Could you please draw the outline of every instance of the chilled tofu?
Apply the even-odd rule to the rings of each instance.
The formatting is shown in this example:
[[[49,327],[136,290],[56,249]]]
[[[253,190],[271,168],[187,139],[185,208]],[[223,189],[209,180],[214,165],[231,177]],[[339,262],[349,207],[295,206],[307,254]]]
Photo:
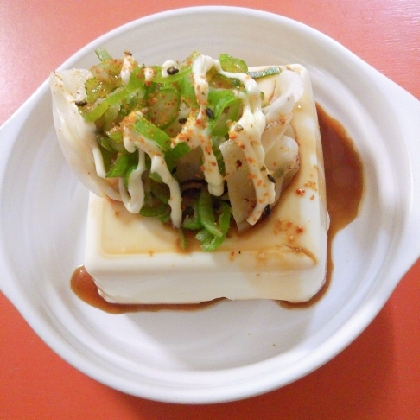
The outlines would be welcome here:
[[[266,145],[281,138],[283,142],[282,150],[265,155],[265,165],[274,174],[278,164],[277,153],[293,156],[285,160],[287,168],[277,168],[281,172],[287,169],[289,175],[282,178],[281,194],[277,194],[277,203],[272,205],[270,215],[253,226],[242,229],[244,223],[253,224],[249,216],[251,209],[242,208],[234,215],[238,228],[232,229],[224,243],[213,252],[203,252],[193,241],[187,251],[182,250],[179,243],[179,232],[171,226],[163,226],[159,220],[129,213],[122,202],[90,193],[87,223],[85,267],[92,276],[101,294],[107,301],[122,303],[190,303],[210,301],[222,297],[233,300],[246,299],[268,299],[301,302],[307,301],[321,289],[326,276],[328,216],[326,206],[326,191],[320,134],[312,90],[307,70],[299,65],[283,67],[282,72],[259,80],[258,84],[265,97],[265,117],[267,122],[263,138]],[[226,165],[226,181],[234,200],[248,202],[241,190],[234,192],[236,179],[244,174],[236,172],[234,164]],[[227,143],[220,149],[227,162],[242,162],[241,151],[236,145]],[[270,97],[281,94],[284,102],[270,108]],[[278,107],[287,111],[288,120],[283,122]],[[298,153],[299,165],[293,168],[294,154]],[[281,124],[288,125],[280,134],[277,130]],[[288,83],[295,87],[287,95]],[[270,119],[277,118],[280,124],[270,123]],[[236,166],[243,168],[242,163]]]

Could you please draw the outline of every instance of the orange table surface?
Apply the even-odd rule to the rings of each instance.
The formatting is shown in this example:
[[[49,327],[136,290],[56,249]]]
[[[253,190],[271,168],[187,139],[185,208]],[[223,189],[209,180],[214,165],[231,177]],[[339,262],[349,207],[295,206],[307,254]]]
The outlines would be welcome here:
[[[159,403],[129,396],[100,384],[81,373],[61,359],[35,334],[8,300],[0,292],[0,419],[148,419],[370,419],[420,419],[420,260],[401,281],[388,302],[368,328],[345,350],[321,368],[294,383],[261,396],[230,403],[206,405],[184,405]],[[0,0],[0,124],[4,123],[56,67],[85,44],[111,29],[131,20],[163,10],[210,3],[203,1],[167,1],[92,0],[83,2],[75,0]],[[258,0],[242,0],[227,3],[233,5],[263,9],[301,21],[331,36],[420,99],[420,0]],[[211,3],[225,5],[225,0]]]

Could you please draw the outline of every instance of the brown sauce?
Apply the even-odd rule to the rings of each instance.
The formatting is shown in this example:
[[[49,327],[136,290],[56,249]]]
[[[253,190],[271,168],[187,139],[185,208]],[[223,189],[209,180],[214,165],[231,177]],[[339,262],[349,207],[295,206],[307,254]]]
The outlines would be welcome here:
[[[332,252],[332,242],[337,232],[349,224],[357,216],[363,193],[363,167],[358,153],[355,149],[352,140],[347,134],[343,126],[336,120],[332,118],[317,104],[317,110],[321,134],[325,171],[327,195],[327,207],[330,219],[328,234],[327,274],[326,281],[321,289],[310,301],[302,303],[278,302],[282,307],[291,308],[306,308],[318,302],[324,295],[328,289],[331,279],[334,266]],[[82,265],[74,271],[71,281],[71,287],[74,293],[83,301],[106,312],[118,314],[129,312],[147,311],[152,312],[163,310],[195,310],[207,308],[226,299],[222,298],[209,302],[193,304],[119,304],[106,302],[98,293],[98,289],[93,280]]]

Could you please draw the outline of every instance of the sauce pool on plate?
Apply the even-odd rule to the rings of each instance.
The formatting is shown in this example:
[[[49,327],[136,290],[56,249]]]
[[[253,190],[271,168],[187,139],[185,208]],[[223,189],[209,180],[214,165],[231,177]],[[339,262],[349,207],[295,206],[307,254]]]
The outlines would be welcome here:
[[[356,218],[363,193],[363,169],[360,157],[354,146],[353,142],[340,122],[332,118],[317,103],[317,112],[321,133],[327,192],[327,206],[330,222],[328,233],[328,253],[326,282],[318,293],[308,302],[300,303],[278,302],[281,306],[289,308],[304,308],[310,306],[319,301],[326,292],[330,283],[333,270],[332,243],[336,233]],[[74,271],[71,281],[71,288],[78,297],[85,302],[108,313],[119,313],[143,311],[176,310],[195,310],[207,308],[225,299],[222,298],[209,302],[193,304],[119,304],[106,302],[98,293],[98,289],[92,278],[86,271],[82,265]]]

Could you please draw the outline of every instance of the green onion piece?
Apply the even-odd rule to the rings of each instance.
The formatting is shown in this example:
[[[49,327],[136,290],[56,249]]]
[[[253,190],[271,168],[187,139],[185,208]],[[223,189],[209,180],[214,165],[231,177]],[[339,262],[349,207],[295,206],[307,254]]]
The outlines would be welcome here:
[[[110,168],[106,175],[107,178],[116,177],[120,177],[124,176],[137,166],[138,162],[138,152],[133,152],[135,153],[130,153],[120,154],[116,160],[112,163]]]
[[[248,68],[244,60],[234,58],[231,56],[227,54],[220,54],[219,59],[220,64],[222,68],[225,72],[234,73],[246,73],[248,72]]]
[[[227,233],[230,228],[231,217],[232,213],[231,206],[225,202],[220,200],[219,203],[220,214],[219,219],[219,227],[223,234],[227,234]]]
[[[194,231],[202,229],[203,227],[200,221],[199,216],[199,208],[198,210],[199,202],[198,204],[199,199],[196,199],[193,205],[194,215],[193,217],[185,218],[182,224],[183,227],[188,230]]]
[[[166,164],[167,164],[169,172],[172,173],[176,166],[178,159],[182,157],[188,153],[191,149],[189,147],[186,143],[179,143],[173,148],[169,148],[171,149],[167,150],[164,156]]]
[[[153,206],[143,205],[143,206],[139,213],[143,216],[146,217],[158,217],[164,215],[168,210],[169,206],[164,203],[162,203],[155,206]]]
[[[208,95],[208,101],[213,107],[215,117],[210,126],[212,136],[226,136],[228,132],[227,120],[236,121],[239,119],[239,114],[241,106],[241,100],[235,96],[231,91],[211,91]]]
[[[213,201],[212,197],[206,189],[202,189],[199,196],[198,203],[198,208],[199,220],[202,225],[208,232],[217,237],[221,237],[223,234],[221,230],[217,226],[214,222]]]
[[[220,144],[226,141],[226,137],[222,137],[218,136],[220,137],[213,137],[212,140],[212,145],[213,153],[216,159],[218,164],[219,172],[222,176],[226,176],[226,166],[222,153],[220,149]]]
[[[84,115],[86,121],[93,122],[100,118],[111,106],[119,106],[123,105],[123,101],[130,102],[131,96],[136,95],[141,98],[144,96],[144,80],[132,74],[128,86],[118,88],[109,94],[104,91],[98,96],[102,96],[104,93],[108,94],[105,99]],[[112,84],[106,84],[100,83],[98,86],[102,89],[109,85],[109,89],[106,90],[112,89]],[[111,81],[115,82],[116,78],[113,79],[111,74]],[[88,93],[88,98],[93,95]],[[117,61],[112,59],[111,63]],[[87,84],[91,79],[88,79]]]
[[[96,49],[95,52],[97,56],[100,61],[111,60],[112,58],[111,56],[105,48],[101,47],[100,47]]]
[[[226,238],[227,233],[230,227],[231,215],[231,207],[226,203],[222,201],[219,201],[219,204],[221,212],[219,216],[219,227],[223,234],[221,237],[213,237],[211,241],[203,241],[200,246],[203,251],[207,252],[211,252],[218,248],[222,244]]]
[[[182,79],[180,79],[179,83],[181,94],[181,100],[190,108],[195,111],[199,106],[196,99],[194,87],[193,75],[191,73],[187,73]]]
[[[179,230],[180,234],[180,245],[181,249],[185,251],[187,248],[187,238],[185,230],[181,227]]]
[[[162,130],[142,116],[138,116],[137,121],[131,125],[131,129],[140,135],[156,143],[163,151],[167,151],[170,147],[171,143],[171,138]]]
[[[185,76],[192,73],[192,67],[190,66],[183,69],[182,68],[179,72],[172,75],[168,75],[167,77],[163,77],[162,75],[158,75],[153,78],[152,82],[157,83],[166,84],[175,82],[185,78]]]
[[[223,235],[221,238],[214,237],[210,240],[206,241],[203,241],[200,245],[201,250],[207,252],[212,252],[214,251],[224,242],[225,238]]]
[[[109,96],[107,97],[94,108],[90,111],[85,114],[86,121],[90,122],[94,122],[104,114],[110,106],[119,104],[130,92],[126,91],[128,90],[124,88],[123,89],[117,90],[109,94]]]
[[[117,154],[117,152],[116,152],[110,148],[105,146],[107,143],[108,138],[101,136],[97,138],[99,148],[103,158],[105,169],[105,173],[106,173],[110,170],[112,163],[115,159]]]
[[[150,192],[163,203],[167,204],[169,200],[170,194],[168,185],[161,182],[157,182],[150,177]]]
[[[185,218],[182,224],[182,227],[187,230],[194,231],[200,230],[202,227],[202,226],[198,218]]]
[[[251,78],[256,79],[262,78],[273,75],[282,73],[281,72],[281,69],[278,67],[269,67],[260,71],[252,71],[247,73],[251,76]]]
[[[145,87],[144,74],[141,68],[136,65],[135,65],[130,75],[130,79],[128,84],[127,85],[127,89],[130,91],[135,91],[139,89],[141,89]]]
[[[160,128],[165,128],[175,121],[178,116],[180,104],[180,91],[172,87],[165,87],[154,92],[149,95],[149,100],[150,102],[148,116],[150,121]]]
[[[208,231],[204,228],[198,232],[195,236],[195,238],[201,242],[207,242],[212,240],[214,236]]]
[[[97,138],[98,145],[107,151],[111,153],[111,152],[115,152],[115,151],[112,146],[110,137],[109,136],[97,135],[96,140]]]
[[[234,90],[244,91],[244,85],[242,81],[236,78],[232,77],[228,77],[222,74],[217,72],[218,71],[214,68],[207,72],[207,77],[208,83],[210,88],[216,89],[229,90],[236,89]]]
[[[118,126],[114,126],[112,129],[105,132],[106,135],[108,140],[108,144],[111,149],[119,152],[123,152],[125,151],[123,139],[123,132],[122,128]]]
[[[168,207],[166,212],[156,217],[161,221],[161,222],[165,224],[169,222],[171,218],[171,210],[169,206]]]
[[[102,131],[109,131],[114,125],[115,127],[115,121],[117,121],[119,116],[119,106],[117,105],[112,105],[107,108],[107,109],[101,118],[96,121],[95,122],[97,130]]]

